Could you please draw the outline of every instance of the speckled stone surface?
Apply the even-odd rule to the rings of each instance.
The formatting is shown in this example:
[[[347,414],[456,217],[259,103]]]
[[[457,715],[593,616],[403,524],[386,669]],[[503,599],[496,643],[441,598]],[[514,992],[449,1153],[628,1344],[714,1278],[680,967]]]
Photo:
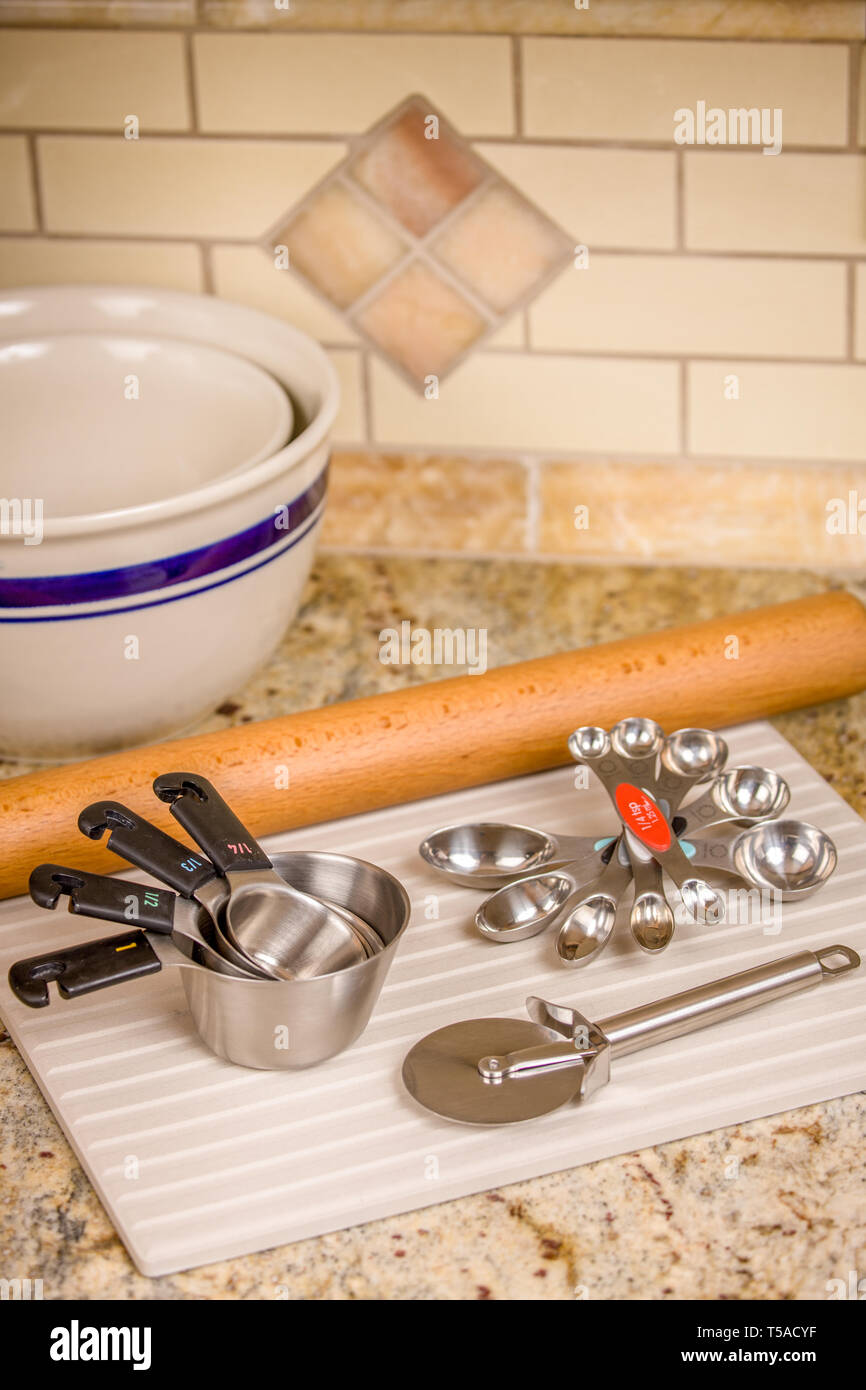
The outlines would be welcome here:
[[[383,1221],[157,1280],[138,1275],[12,1043],[0,1041],[0,1267],[6,1277],[42,1278],[45,1298],[366,1299],[826,1299],[829,1281],[866,1273],[866,1097],[860,1094],[633,1153]],[[820,591],[835,581],[814,573],[578,567],[517,562],[429,560],[323,555],[317,563],[298,619],[269,667],[204,723],[207,729],[345,699],[442,674],[431,669],[383,667],[377,659],[379,631],[407,619],[418,625],[487,627],[490,665]],[[866,811],[866,695],[776,718],[775,725],[862,816]],[[26,770],[4,764],[2,776]]]

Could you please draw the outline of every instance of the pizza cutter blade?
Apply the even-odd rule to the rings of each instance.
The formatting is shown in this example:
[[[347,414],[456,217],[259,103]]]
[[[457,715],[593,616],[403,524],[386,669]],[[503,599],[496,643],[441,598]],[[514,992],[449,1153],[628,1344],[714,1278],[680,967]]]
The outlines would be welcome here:
[[[513,1054],[549,1043],[551,1034],[540,1026],[521,1019],[481,1018],[451,1024],[427,1035],[413,1047],[404,1060],[402,1076],[407,1090],[422,1106],[450,1119],[465,1123],[490,1125],[507,1124],[535,1118],[563,1106],[580,1092],[584,1067],[555,1067],[523,1077],[492,1082],[483,1077],[478,1065],[481,1057]]]

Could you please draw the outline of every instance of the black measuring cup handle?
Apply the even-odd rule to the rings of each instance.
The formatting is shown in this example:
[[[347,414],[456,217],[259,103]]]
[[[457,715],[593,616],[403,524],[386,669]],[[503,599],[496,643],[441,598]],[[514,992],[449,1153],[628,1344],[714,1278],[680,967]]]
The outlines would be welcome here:
[[[265,852],[208,780],[193,773],[173,773],[159,775],[152,784],[155,794],[170,806],[171,813],[188,832],[222,874],[247,870],[267,870],[273,867]]]
[[[205,884],[217,876],[215,867],[204,855],[192,849],[118,802],[96,802],[85,808],[78,818],[79,829],[91,839],[98,839],[108,830],[108,848],[189,898]]]
[[[69,912],[99,919],[124,923],[163,934],[170,934],[174,921],[176,895],[169,891],[49,863],[44,863],[36,867],[30,875],[29,890],[32,900],[41,907],[55,909],[63,895],[69,895]]]
[[[19,1000],[32,1008],[46,1007],[50,1001],[48,984],[55,980],[61,997],[69,999],[97,990],[157,972],[163,967],[143,931],[132,931],[57,950],[16,962],[10,968],[8,978],[10,987]]]

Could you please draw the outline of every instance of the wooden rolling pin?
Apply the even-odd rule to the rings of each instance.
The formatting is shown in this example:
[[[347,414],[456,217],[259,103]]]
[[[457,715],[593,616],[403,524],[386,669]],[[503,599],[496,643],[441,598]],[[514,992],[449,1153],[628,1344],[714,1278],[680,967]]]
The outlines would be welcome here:
[[[0,897],[24,893],[31,868],[46,860],[105,871],[121,868],[116,856],[77,831],[77,815],[94,800],[120,800],[179,836],[179,829],[150,789],[155,775],[171,771],[196,771],[212,779],[254,833],[263,835],[568,763],[566,738],[575,726],[591,723],[607,727],[629,715],[651,716],[667,730],[692,725],[716,727],[852,694],[866,688],[866,609],[851,593],[839,591],[494,669],[484,674],[454,678],[44,770],[0,783]]]

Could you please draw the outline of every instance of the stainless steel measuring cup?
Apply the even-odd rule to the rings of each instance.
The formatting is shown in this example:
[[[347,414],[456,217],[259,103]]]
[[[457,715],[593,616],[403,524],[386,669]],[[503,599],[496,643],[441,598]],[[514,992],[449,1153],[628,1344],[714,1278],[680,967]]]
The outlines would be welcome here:
[[[175,946],[187,957],[219,973],[241,978],[250,978],[250,971],[233,964],[218,951],[211,937],[212,924],[204,908],[169,891],[45,862],[32,871],[28,885],[31,898],[37,905],[54,910],[63,895],[69,896],[69,913],[97,919],[131,924],[141,930],[170,937]]]
[[[182,897],[199,903],[209,914],[213,923],[213,942],[219,953],[242,973],[271,979],[274,975],[238,949],[223,930],[223,912],[229,896],[229,884],[206,857],[169,835],[119,802],[96,802],[85,808],[78,817],[79,829],[91,839],[98,839],[108,830],[107,846],[115,853],[177,891]]]
[[[225,1060],[252,1068],[293,1070],[314,1065],[350,1046],[365,1028],[410,917],[410,904],[403,886],[389,872],[365,861],[334,853],[299,851],[274,855],[273,867],[303,891],[323,896],[362,917],[383,941],[383,949],[344,969],[313,978],[278,980],[232,978],[189,960],[170,939],[137,930],[14,963],[8,979],[15,994],[30,1007],[43,1007],[50,1002],[48,983],[56,980],[61,996],[70,998],[171,967],[178,969],[195,1027],[207,1047]],[[202,933],[209,931],[208,919],[203,915]]]
[[[300,979],[324,974],[358,963],[367,956],[369,945],[344,917],[316,896],[304,892],[274,871],[272,861],[208,780],[191,772],[158,775],[153,784],[156,795],[170,805],[170,810],[228,882],[230,891],[222,919],[226,935],[235,948],[270,975],[283,979]]]

